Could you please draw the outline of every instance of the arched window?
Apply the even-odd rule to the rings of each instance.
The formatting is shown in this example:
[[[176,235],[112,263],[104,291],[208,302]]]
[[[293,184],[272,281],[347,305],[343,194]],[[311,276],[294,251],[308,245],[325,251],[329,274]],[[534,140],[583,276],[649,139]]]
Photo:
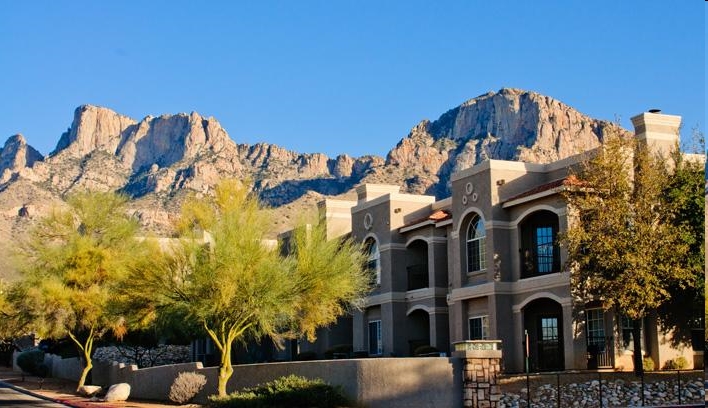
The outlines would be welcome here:
[[[486,233],[484,223],[479,215],[474,215],[468,226],[466,238],[467,258],[467,271],[472,272],[482,270],[486,268]]]
[[[520,236],[521,240],[520,245],[521,263],[522,269],[521,274],[521,278],[525,278],[552,273],[560,271],[560,253],[557,241],[557,237],[559,225],[558,216],[553,212],[546,210],[541,210],[533,213],[525,218],[520,225]]]
[[[381,283],[381,277],[380,254],[378,245],[375,239],[367,239],[368,255],[368,268],[371,273],[372,283],[379,284]]]

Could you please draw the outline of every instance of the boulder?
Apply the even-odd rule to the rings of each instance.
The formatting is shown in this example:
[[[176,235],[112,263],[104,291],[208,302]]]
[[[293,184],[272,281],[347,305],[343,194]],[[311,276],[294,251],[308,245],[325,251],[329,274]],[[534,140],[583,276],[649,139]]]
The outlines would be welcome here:
[[[102,391],[102,387],[101,386],[91,385],[85,385],[81,387],[80,387],[78,391],[79,394],[86,397],[92,397],[101,392]]]
[[[106,394],[103,401],[110,402],[121,401],[125,401],[129,398],[131,388],[128,383],[120,383],[111,385]]]

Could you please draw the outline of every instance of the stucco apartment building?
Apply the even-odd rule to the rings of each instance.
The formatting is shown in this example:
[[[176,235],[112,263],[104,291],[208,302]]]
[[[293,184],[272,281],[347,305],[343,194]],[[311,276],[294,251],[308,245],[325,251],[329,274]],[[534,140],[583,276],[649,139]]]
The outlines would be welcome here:
[[[582,157],[578,156],[546,164],[490,160],[452,175],[451,197],[438,201],[433,197],[400,193],[399,186],[366,184],[357,187],[358,201],[325,200],[319,206],[334,236],[350,233],[354,240],[367,244],[374,289],[364,301],[362,309],[331,328],[323,330],[321,339],[314,345],[301,344],[301,349],[321,351],[343,341],[350,336],[354,351],[374,356],[411,356],[419,346],[429,345],[448,353],[452,343],[464,340],[501,339],[506,372],[519,372],[525,370],[525,354],[528,349],[530,371],[582,369],[595,366],[632,369],[631,321],[604,311],[598,303],[576,305],[571,297],[569,273],[565,266],[567,255],[558,244],[558,234],[569,226],[567,206],[560,193],[571,168],[578,165]],[[643,353],[652,358],[657,368],[681,354],[692,364],[703,366],[702,343],[696,352],[689,343],[677,348],[665,341],[672,334],[660,332],[656,315],[643,321]],[[656,113],[643,113],[632,118],[636,137],[656,149],[668,151],[677,141],[681,117]]]

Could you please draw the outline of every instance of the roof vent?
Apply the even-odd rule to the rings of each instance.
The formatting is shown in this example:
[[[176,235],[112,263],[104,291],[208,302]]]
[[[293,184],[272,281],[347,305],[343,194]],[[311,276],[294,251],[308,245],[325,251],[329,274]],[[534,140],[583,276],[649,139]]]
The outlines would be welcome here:
[[[657,114],[661,112],[661,109],[649,109],[648,112],[651,113]]]

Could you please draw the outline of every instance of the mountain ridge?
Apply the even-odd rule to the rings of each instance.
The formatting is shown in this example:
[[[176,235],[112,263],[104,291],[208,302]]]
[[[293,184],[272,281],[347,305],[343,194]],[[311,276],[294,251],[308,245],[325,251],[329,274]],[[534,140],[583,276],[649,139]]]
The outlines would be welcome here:
[[[449,195],[449,181],[453,173],[488,159],[515,160],[539,163],[554,161],[597,146],[607,132],[626,131],[609,122],[593,119],[550,97],[519,89],[504,88],[468,100],[442,114],[437,120],[422,120],[383,157],[372,155],[353,157],[343,154],[331,158],[321,153],[297,153],[269,143],[244,144],[235,142],[215,118],[202,116],[195,112],[149,116],[136,120],[107,108],[83,104],[75,110],[71,127],[60,136],[55,149],[45,158],[19,137],[10,138],[0,152],[0,236],[23,232],[19,208],[27,208],[30,219],[47,212],[52,205],[61,205],[66,194],[83,189],[121,191],[131,196],[131,209],[147,230],[167,235],[180,203],[187,193],[209,194],[220,178],[233,177],[250,180],[253,191],[276,212],[276,231],[289,228],[291,215],[314,206],[314,202],[326,196],[353,197],[352,188],[362,182],[398,184],[404,192],[436,195],[439,199]]]

